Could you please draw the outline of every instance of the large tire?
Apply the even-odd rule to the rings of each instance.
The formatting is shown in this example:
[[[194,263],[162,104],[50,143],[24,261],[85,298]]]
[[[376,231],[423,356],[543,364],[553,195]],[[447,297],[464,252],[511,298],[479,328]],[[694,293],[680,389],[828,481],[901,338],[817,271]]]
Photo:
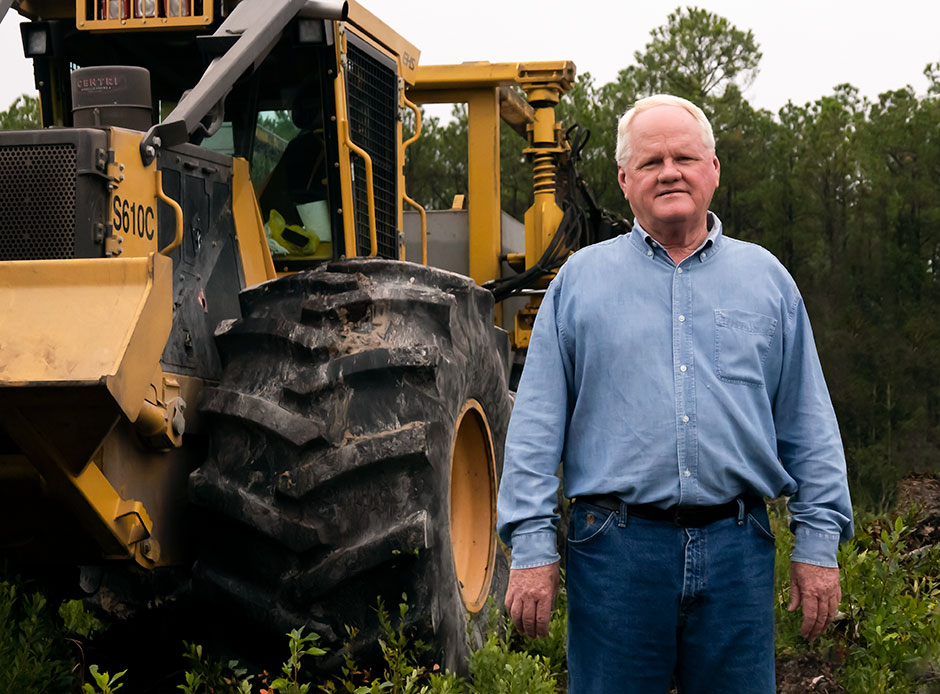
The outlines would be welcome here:
[[[197,591],[269,633],[281,634],[302,624],[319,633],[337,659],[349,625],[356,628],[350,647],[361,663],[378,653],[377,597],[396,618],[403,593],[408,596],[408,629],[433,647],[428,655],[445,668],[462,671],[469,650],[485,631],[487,595],[502,596],[508,576],[507,562],[494,537],[496,487],[510,407],[507,377],[510,350],[506,334],[493,326],[493,297],[463,276],[413,264],[388,260],[350,259],[260,285],[241,294],[243,319],[223,323],[215,334],[225,367],[220,385],[206,392],[202,405],[210,426],[209,458],[190,478],[190,498],[207,512],[208,532],[193,574]]]

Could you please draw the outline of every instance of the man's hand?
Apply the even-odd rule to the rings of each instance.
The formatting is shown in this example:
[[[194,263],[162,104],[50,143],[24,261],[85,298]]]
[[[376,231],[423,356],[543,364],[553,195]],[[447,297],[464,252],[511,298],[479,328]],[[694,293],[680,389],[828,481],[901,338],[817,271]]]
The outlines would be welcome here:
[[[530,638],[543,637],[547,635],[552,607],[559,588],[559,563],[532,568],[511,570],[505,601],[506,608],[516,628]]]
[[[794,611],[802,602],[803,619],[800,633],[805,638],[812,641],[826,629],[835,617],[841,597],[838,568],[830,568],[792,561],[790,567],[791,596],[788,611]]]

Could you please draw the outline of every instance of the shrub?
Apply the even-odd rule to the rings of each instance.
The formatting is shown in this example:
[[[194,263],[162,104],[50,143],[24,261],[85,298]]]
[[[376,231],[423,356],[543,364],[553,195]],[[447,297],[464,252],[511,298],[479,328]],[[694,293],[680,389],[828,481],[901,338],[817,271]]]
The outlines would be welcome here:
[[[936,680],[940,674],[936,668],[940,658],[940,547],[927,545],[910,552],[905,541],[918,519],[914,511],[891,520],[887,515],[858,517],[855,538],[843,544],[839,550],[843,595],[835,626],[811,645],[799,636],[800,614],[786,612],[789,583],[788,568],[793,539],[779,515],[775,524],[778,536],[777,577],[777,653],[792,654],[811,652],[835,662],[838,681],[851,694],[904,694],[927,691],[921,688],[928,679]]]
[[[11,582],[0,581],[0,692],[29,692],[37,694],[73,692],[77,684],[77,665],[71,655],[68,644],[62,633],[63,628],[49,608],[46,598],[38,591],[25,590],[23,581],[17,579]]]

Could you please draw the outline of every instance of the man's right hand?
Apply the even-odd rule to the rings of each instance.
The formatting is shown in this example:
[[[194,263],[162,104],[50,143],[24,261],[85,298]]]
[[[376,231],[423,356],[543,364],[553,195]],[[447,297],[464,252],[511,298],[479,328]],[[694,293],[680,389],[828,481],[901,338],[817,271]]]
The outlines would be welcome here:
[[[505,601],[506,608],[516,628],[530,638],[534,638],[547,636],[551,612],[559,587],[559,562],[532,568],[511,570]]]

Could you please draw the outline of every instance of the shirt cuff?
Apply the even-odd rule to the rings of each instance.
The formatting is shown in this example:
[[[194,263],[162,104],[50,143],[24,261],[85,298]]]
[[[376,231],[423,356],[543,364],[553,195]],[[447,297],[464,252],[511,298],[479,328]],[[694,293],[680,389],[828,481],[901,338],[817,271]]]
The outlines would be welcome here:
[[[804,525],[798,524],[795,529],[795,542],[794,549],[791,555],[791,561],[793,561],[831,568],[838,568],[837,557],[839,535],[817,531]]]
[[[557,549],[556,533],[552,531],[537,531],[535,532],[513,534],[512,539],[511,569],[524,569],[547,565],[557,562],[560,558]]]

